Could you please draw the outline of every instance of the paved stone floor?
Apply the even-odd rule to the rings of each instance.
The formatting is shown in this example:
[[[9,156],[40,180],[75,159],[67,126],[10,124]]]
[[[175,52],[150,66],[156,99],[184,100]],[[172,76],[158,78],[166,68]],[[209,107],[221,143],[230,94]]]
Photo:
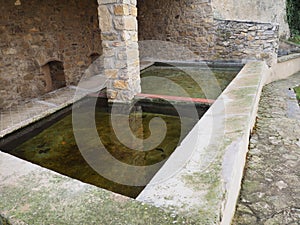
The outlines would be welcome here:
[[[14,131],[48,115],[73,103],[76,99],[74,96],[76,89],[72,87],[66,87],[46,94],[38,98],[27,101],[20,104],[21,105],[14,106],[8,110],[4,110],[0,111],[0,138]],[[81,96],[77,97],[80,98]]]
[[[274,82],[264,87],[259,107],[257,122],[250,141],[250,148],[241,192],[233,224],[263,224],[267,225],[276,224],[286,224],[295,225],[300,224],[300,122],[300,109],[295,98],[295,94],[288,88],[292,88],[300,84],[300,72],[284,80]]]

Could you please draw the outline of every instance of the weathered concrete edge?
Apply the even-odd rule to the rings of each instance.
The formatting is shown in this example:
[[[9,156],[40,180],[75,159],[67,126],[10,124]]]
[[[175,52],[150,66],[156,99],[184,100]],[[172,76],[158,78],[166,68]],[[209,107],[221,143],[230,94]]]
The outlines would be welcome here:
[[[177,212],[192,218],[198,224],[230,224],[232,218],[234,214],[236,202],[238,198],[245,160],[248,147],[249,135],[255,122],[259,99],[263,85],[270,72],[265,62],[249,62],[242,70],[193,129],[179,147],[175,151],[163,167],[155,176],[144,190],[138,197],[137,200],[155,205],[173,211]]]
[[[256,64],[258,65],[253,64],[248,67],[249,71],[244,71],[244,77],[251,76],[251,71],[253,66],[257,66],[256,75],[259,77],[254,94],[252,104],[250,108],[248,118],[247,120],[248,124],[245,124],[243,131],[243,135],[241,138],[239,143],[229,146],[226,150],[223,160],[223,180],[226,181],[226,167],[229,166],[229,170],[231,170],[231,177],[227,177],[228,181],[226,191],[226,196],[224,200],[225,206],[223,212],[221,223],[223,225],[230,225],[234,215],[237,202],[241,186],[246,159],[249,143],[249,138],[252,130],[255,125],[259,103],[260,98],[263,87],[265,84],[267,77],[269,77],[271,72],[267,65],[263,62],[261,62]],[[235,162],[231,165],[229,164],[225,164],[229,162]],[[237,87],[239,86],[238,81],[235,86]],[[232,154],[237,151],[237,154]]]
[[[39,224],[104,224],[144,224],[145,220],[149,224],[172,224],[176,223],[183,224],[189,224],[188,220],[182,217],[168,213],[159,208],[142,203],[121,195],[84,183],[22,160],[0,151],[0,219],[12,225]]]
[[[292,54],[287,56],[283,56],[279,58],[278,63],[277,63],[271,67],[271,73],[267,80],[266,79],[266,84],[279,80],[284,79],[300,71],[300,55],[299,53],[297,54]]]

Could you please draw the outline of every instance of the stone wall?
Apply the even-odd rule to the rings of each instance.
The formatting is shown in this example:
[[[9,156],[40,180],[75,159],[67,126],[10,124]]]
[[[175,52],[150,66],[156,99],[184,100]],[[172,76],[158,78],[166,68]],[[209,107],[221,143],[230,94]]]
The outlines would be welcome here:
[[[286,11],[286,0],[278,0],[274,1],[266,0],[258,0],[254,1],[246,0],[212,0],[213,14],[216,19],[231,20],[239,20],[260,22],[269,23],[278,23],[280,28],[279,29],[279,35],[284,38],[289,36],[289,27],[287,22]]]
[[[258,22],[249,22],[241,20],[228,20],[214,19],[213,16],[223,3],[215,1],[197,0],[180,0],[176,1],[170,0],[165,1],[159,0],[157,1],[138,1],[139,40],[143,43],[140,44],[141,57],[146,59],[179,60],[186,59],[197,60],[201,59],[210,60],[234,60],[253,59],[266,60],[269,65],[276,61],[276,57],[278,46],[278,28],[275,24]],[[239,7],[237,11],[242,12],[244,7]],[[171,43],[163,43],[158,41],[166,41]],[[261,4],[256,2],[258,8]],[[219,3],[218,8],[214,5]],[[264,8],[261,6],[260,11]],[[253,15],[252,19],[256,18]]]
[[[276,62],[277,58],[277,52],[279,43],[278,34],[278,25],[267,23],[246,22],[242,21],[219,20],[215,20],[215,32],[216,36],[215,51],[214,59],[234,59],[238,60],[245,59],[252,59],[265,60],[269,66]]]
[[[139,36],[139,41],[152,40],[167,41],[183,45],[201,57],[207,57],[212,54],[211,48],[212,48],[214,42],[213,29],[213,18],[211,4],[209,0],[176,0],[178,1],[170,0],[157,0],[155,1],[138,1],[138,14]]]
[[[237,4],[237,9],[231,13],[227,11],[230,5],[228,0],[223,3],[218,0],[158,0],[155,1],[133,0],[120,1],[116,0],[80,1],[54,0],[50,1],[28,0],[8,1],[0,0],[1,13],[0,18],[0,108],[5,108],[21,100],[36,97],[54,88],[49,83],[49,67],[44,65],[51,61],[62,62],[64,70],[66,85],[76,85],[83,73],[93,60],[95,55],[101,55],[103,46],[103,62],[105,73],[109,80],[108,85],[108,97],[116,101],[127,101],[133,98],[134,94],[140,92],[138,37],[140,41],[141,58],[151,58],[165,60],[198,60],[264,59],[270,65],[275,61],[278,45],[278,26],[268,23],[241,21],[245,6]],[[261,13],[268,8],[273,14],[278,9],[270,7],[264,2],[255,2]],[[238,18],[228,20],[214,19],[214,17],[226,18],[230,16]],[[249,21],[264,19],[253,15]],[[136,16],[138,16],[138,31]],[[224,5],[225,11],[220,10]],[[270,17],[268,21],[276,19]],[[161,45],[160,41],[166,42]],[[98,24],[98,15],[100,19]]]
[[[0,20],[0,108],[4,108],[16,103],[21,100],[35,97],[46,92],[46,78],[41,68],[50,61],[58,61],[63,62],[67,85],[77,84],[82,74],[91,62],[90,55],[94,53],[102,54],[101,41],[97,10],[98,5],[96,0],[90,1],[84,1],[76,0],[72,1],[62,0],[53,0],[49,1],[31,0],[21,1],[21,5],[17,4],[13,1],[0,0],[0,10],[1,8]]]

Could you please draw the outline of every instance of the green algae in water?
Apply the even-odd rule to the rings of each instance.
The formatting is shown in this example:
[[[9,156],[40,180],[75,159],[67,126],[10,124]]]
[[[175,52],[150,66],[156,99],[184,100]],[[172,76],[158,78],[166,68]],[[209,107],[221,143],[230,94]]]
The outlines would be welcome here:
[[[72,114],[65,117],[29,140],[9,152],[11,154],[23,159],[68,176],[96,186],[100,187],[131,197],[136,197],[142,191],[144,187],[128,186],[115,183],[101,176],[89,166],[82,156],[76,144],[72,127]],[[197,121],[193,119],[185,118],[185,127],[181,127],[181,122],[179,117],[148,113],[143,112],[133,113],[130,116],[130,121],[135,121],[135,123],[130,123],[131,129],[135,135],[140,138],[147,138],[150,134],[148,126],[150,120],[154,117],[160,117],[165,121],[167,128],[167,133],[165,138],[156,148],[149,151],[134,151],[121,144],[116,136],[111,125],[109,113],[101,111],[96,111],[95,116],[97,129],[99,137],[107,150],[117,159],[127,164],[140,166],[145,165],[150,165],[163,160],[170,156],[181,140],[189,131]],[[93,139],[88,144],[93,146]],[[122,170],[119,175],[122,176]],[[136,125],[140,123],[140,127]],[[125,116],[120,114],[120,117]]]
[[[142,72],[141,75],[142,78],[152,77],[150,80],[142,79],[141,85],[142,87],[142,93],[150,94],[154,94],[175,96],[197,98],[203,98],[216,99],[234,78],[240,70],[240,68],[212,68],[210,69],[198,67],[191,67],[151,66]],[[176,85],[180,86],[185,92],[180,91],[176,86]],[[155,80],[155,78],[164,78],[160,79]]]

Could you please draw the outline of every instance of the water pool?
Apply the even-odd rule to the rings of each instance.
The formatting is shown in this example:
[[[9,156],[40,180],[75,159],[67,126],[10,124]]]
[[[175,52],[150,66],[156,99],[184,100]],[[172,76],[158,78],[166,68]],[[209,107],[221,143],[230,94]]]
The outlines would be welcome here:
[[[234,78],[243,67],[240,65],[233,65],[229,67],[224,65],[216,66],[196,66],[192,64],[174,64],[174,65],[163,63],[155,63],[155,64],[147,68],[141,72],[142,84],[141,82],[142,89],[142,93],[184,97],[208,99],[216,99]],[[178,84],[181,88],[177,88]],[[146,79],[151,77],[153,79]]]
[[[32,131],[28,137],[28,132],[23,132],[26,136],[18,135],[17,139],[4,144],[0,148],[11,154],[25,160],[68,176],[99,187],[134,198],[143,190],[144,186],[129,186],[116,183],[107,179],[99,174],[92,168],[88,164],[77,147],[73,132],[72,119],[72,115],[70,111],[63,114],[62,118],[48,127],[41,128],[37,126],[37,131]],[[161,143],[150,151],[135,151],[125,146],[119,141],[114,132],[111,122],[111,118],[110,107],[103,103],[104,99],[99,99],[95,112],[95,120],[98,133],[102,143],[109,152],[118,160],[130,165],[142,166],[156,163],[168,158],[195,124],[199,120],[186,117],[180,118],[176,115],[176,111],[169,106],[163,116],[162,111],[162,107],[157,107],[161,110],[157,112],[146,112],[139,106],[130,113],[129,120],[130,128],[135,135],[140,138],[146,138],[150,135],[149,128],[149,121],[154,117],[160,117],[165,121],[167,128],[167,132],[165,137]],[[121,112],[117,115],[119,123],[125,122],[119,126],[126,126],[126,115]],[[92,150],[97,140],[91,138],[88,143]],[[81,111],[83,118],[89,113],[84,106]],[[119,134],[126,138],[131,138],[125,131]],[[124,171],[119,171],[120,176],[129,176],[122,173]],[[154,131],[160,129],[160,127],[153,127]],[[185,120],[185,126],[182,126],[182,120]],[[82,101],[89,102],[88,98]],[[128,179],[134,179],[134,177],[128,177]]]

